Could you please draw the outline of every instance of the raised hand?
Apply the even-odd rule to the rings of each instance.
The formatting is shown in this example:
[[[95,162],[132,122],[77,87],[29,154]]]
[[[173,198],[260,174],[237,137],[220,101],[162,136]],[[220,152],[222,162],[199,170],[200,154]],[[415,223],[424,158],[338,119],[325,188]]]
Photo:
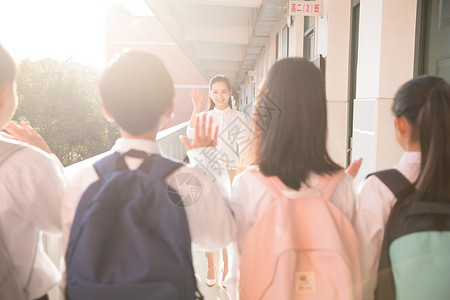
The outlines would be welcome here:
[[[187,151],[188,150],[204,147],[214,147],[217,145],[218,129],[218,125],[213,126],[213,121],[212,116],[207,117],[207,113],[203,113],[203,114],[195,116],[195,134],[192,144],[186,136],[180,136],[180,140],[181,139]]]
[[[190,92],[191,100],[193,104],[194,107],[194,111],[198,113],[201,111],[203,102],[203,95],[200,94],[199,89],[200,88],[193,88]]]
[[[350,165],[345,171],[348,174],[354,178],[356,177],[358,173],[362,163],[363,158],[359,158],[358,160],[353,161]]]
[[[34,146],[39,148],[44,151],[48,153],[52,153],[51,149],[39,133],[38,133],[28,124],[24,121],[20,121],[20,125],[14,121],[10,121],[3,129],[9,134],[2,134],[2,136],[12,139],[27,143]]]

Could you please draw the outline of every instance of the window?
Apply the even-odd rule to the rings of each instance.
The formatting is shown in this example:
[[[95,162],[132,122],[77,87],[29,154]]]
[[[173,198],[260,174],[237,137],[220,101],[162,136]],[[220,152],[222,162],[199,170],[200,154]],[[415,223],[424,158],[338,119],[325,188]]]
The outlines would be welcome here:
[[[287,26],[285,26],[282,31],[282,43],[281,47],[282,55],[281,57],[283,58],[288,57],[289,53],[289,30]]]
[[[276,49],[275,53],[276,55],[275,59],[277,60],[279,60],[277,59],[281,57],[280,50],[281,47],[279,45],[280,41],[279,39],[279,35],[277,32],[276,37]]]
[[[281,38],[279,33],[277,33],[276,38],[276,60],[283,58],[288,57],[289,53],[289,29],[286,25],[281,32]]]
[[[315,23],[316,17],[310,16],[306,17],[305,16],[304,29],[304,44],[303,57],[309,60],[315,56],[315,37],[316,25]]]

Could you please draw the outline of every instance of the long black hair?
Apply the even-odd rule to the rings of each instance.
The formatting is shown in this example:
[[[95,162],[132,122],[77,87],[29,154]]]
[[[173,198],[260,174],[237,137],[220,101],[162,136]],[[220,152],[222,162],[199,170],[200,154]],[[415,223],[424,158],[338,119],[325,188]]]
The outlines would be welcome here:
[[[425,75],[413,79],[407,82],[400,87],[395,96],[392,109],[395,116],[399,117],[403,115],[413,127],[412,139],[419,142],[422,156],[419,176],[415,184],[421,198],[434,201],[450,202],[450,85],[443,79],[438,77]]]
[[[331,159],[327,150],[327,115],[325,85],[320,72],[314,64],[305,59],[297,57],[280,59],[271,68],[257,96],[252,124],[254,132],[253,158],[251,162],[259,166],[262,173],[267,176],[277,176],[288,186],[297,190],[308,178],[311,173],[322,174],[330,174],[334,173],[342,168]]]

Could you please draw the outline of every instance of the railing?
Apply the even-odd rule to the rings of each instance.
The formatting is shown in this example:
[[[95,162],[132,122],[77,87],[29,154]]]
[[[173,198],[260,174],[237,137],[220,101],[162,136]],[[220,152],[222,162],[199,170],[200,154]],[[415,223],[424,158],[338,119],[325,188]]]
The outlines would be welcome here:
[[[186,135],[186,129],[190,121],[188,121],[159,132],[156,138],[158,144],[162,152],[166,156],[171,157],[182,161],[187,154],[182,142],[178,139],[180,135]],[[43,237],[43,242],[44,248],[47,253],[56,266],[59,266],[62,255],[61,237],[52,235],[44,234]],[[60,300],[64,299],[61,292],[57,286],[48,293],[51,300]]]
[[[179,160],[183,160],[186,155],[186,151],[183,144],[179,139],[179,135],[186,135],[186,129],[189,123],[189,121],[177,125],[161,131],[157,135],[156,140],[162,152],[165,156],[171,157]]]

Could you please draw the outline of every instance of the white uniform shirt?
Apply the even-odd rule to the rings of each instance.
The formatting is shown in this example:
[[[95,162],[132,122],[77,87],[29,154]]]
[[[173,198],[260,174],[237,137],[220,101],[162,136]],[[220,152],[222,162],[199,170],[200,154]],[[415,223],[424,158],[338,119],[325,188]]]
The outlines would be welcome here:
[[[243,113],[229,107],[224,110],[214,109],[206,112],[209,117],[210,114],[213,118],[213,125],[217,124],[219,128],[217,147],[220,154],[219,160],[229,168],[235,168],[239,166],[239,154],[248,146],[249,142],[248,136],[249,130],[247,122]],[[189,126],[187,128],[187,137],[193,139],[196,129]]]
[[[362,274],[364,282],[363,291],[363,299],[373,299],[376,285],[376,279],[384,234],[384,229],[392,208],[396,201],[394,195],[385,184],[375,176],[371,176],[361,183],[358,195],[357,210],[354,223],[360,243],[361,262]],[[419,176],[421,156],[420,152],[405,152],[400,162],[396,167],[410,182],[414,183]]]
[[[231,199],[233,210],[235,216],[237,228],[237,243],[239,252],[241,252],[248,234],[255,223],[271,205],[276,200],[267,188],[261,184],[260,180],[248,170],[246,170],[236,176],[233,182]],[[356,198],[353,186],[353,179],[347,174],[344,175],[331,196],[330,200],[352,221],[355,212]],[[321,177],[313,173],[307,180],[308,185],[313,188],[317,186]]]
[[[167,177],[166,182],[184,198],[192,199],[194,197],[195,204],[185,208],[192,242],[201,248],[212,251],[222,248],[235,238],[235,225],[233,216],[228,202],[230,186],[226,170],[205,171],[200,168],[190,165],[181,167]],[[136,139],[118,139],[112,150],[67,168],[69,179],[62,207],[63,237],[63,249],[65,254],[75,212],[82,195],[89,185],[99,179],[93,167],[95,161],[113,152],[124,153],[132,149],[144,151],[149,154],[161,154],[155,141]],[[198,180],[200,193],[194,193],[189,186],[178,186],[175,181],[178,174],[186,174],[191,175]],[[200,148],[187,151],[191,161],[199,161],[205,148]],[[136,169],[141,165],[142,159],[126,157],[126,163],[130,169]]]
[[[63,195],[65,182],[63,168],[56,156],[48,154],[35,147],[27,145],[13,154],[0,166],[0,233],[12,258],[13,262],[24,288],[32,268],[33,253],[40,230],[53,233],[61,233],[60,207]],[[39,241],[35,256],[35,261],[32,275],[28,289],[30,294],[30,299],[39,298],[45,294],[60,281],[60,274],[58,270],[45,253],[41,241]],[[0,138],[0,143],[18,143]]]

